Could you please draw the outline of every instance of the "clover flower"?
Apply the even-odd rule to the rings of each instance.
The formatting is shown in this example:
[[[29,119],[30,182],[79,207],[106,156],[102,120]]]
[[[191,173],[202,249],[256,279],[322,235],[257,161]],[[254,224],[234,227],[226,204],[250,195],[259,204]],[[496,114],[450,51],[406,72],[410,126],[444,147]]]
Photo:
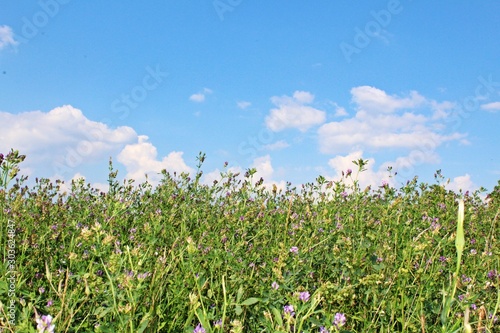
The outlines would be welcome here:
[[[217,328],[222,328],[222,319],[218,319],[220,320],[214,321],[214,327]]]
[[[310,293],[307,291],[303,291],[305,292],[300,292],[299,297],[300,300],[304,302],[307,302],[310,298]]]
[[[206,331],[201,324],[202,323],[199,323],[194,330],[193,333],[206,333]]]
[[[298,247],[294,246],[290,248],[290,252],[293,253],[297,254],[298,252]]]
[[[346,319],[345,314],[341,313],[336,313],[335,315],[333,324],[338,328],[344,326],[346,322]]]
[[[284,307],[284,311],[285,315],[288,315],[292,317],[295,315],[294,309],[293,305],[285,305]]]
[[[36,319],[38,333],[54,333],[55,326],[52,322],[53,318],[49,315],[42,315],[40,318],[37,313],[35,321]]]

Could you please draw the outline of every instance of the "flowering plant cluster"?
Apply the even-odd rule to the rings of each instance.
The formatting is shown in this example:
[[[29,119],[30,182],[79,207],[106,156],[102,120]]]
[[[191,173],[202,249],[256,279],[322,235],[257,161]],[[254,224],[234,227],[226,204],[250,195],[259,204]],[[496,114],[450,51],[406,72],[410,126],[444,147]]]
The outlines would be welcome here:
[[[240,175],[226,168],[212,185],[204,185],[200,168],[192,175],[162,173],[163,179],[158,186],[118,179],[118,173],[110,164],[109,187],[105,193],[78,179],[68,184],[37,178],[28,186],[25,178],[10,178],[23,156],[13,152],[8,158],[2,155],[3,178],[0,188],[0,225],[15,225],[16,263],[16,324],[0,321],[6,331],[33,332],[193,332],[200,333],[231,332],[318,332],[433,331],[469,325],[475,330],[494,330],[498,325],[498,292],[500,285],[498,212],[500,208],[500,184],[484,198],[483,192],[462,194],[448,191],[439,183],[431,185],[418,182],[416,178],[396,189],[388,180],[373,189],[360,189],[355,170],[346,170],[342,179],[330,181],[321,176],[315,182],[296,187],[288,182],[282,189],[253,178],[254,169]],[[458,199],[463,199],[464,220],[457,220]],[[6,248],[7,236],[1,235],[0,246]],[[0,265],[0,274],[7,276],[6,265]],[[6,305],[6,294],[0,292],[0,301]],[[456,265],[458,248],[461,265]],[[358,161],[361,170],[367,165]]]

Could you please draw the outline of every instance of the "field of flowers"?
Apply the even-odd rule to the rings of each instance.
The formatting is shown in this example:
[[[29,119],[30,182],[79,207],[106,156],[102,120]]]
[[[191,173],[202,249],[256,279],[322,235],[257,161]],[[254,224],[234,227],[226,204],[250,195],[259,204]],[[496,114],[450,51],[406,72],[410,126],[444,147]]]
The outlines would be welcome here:
[[[376,188],[360,188],[355,176],[364,169],[365,161],[357,161],[360,170],[346,170],[343,180],[331,182],[320,176],[316,181],[296,188],[289,184],[286,189],[265,188],[262,179],[254,179],[255,170],[249,169],[243,176],[224,171],[219,180],[208,187],[200,182],[204,155],[200,155],[197,175],[163,173],[163,180],[157,187],[120,180],[110,161],[109,190],[103,193],[81,180],[72,182],[70,191],[60,191],[61,183],[38,178],[32,187],[24,186],[25,177],[15,178],[23,156],[13,151],[0,158],[0,244],[3,264],[0,269],[0,327],[7,332],[324,332],[500,332],[500,248],[499,243],[500,183],[483,199],[479,192],[460,194],[445,190],[440,172],[436,173],[436,184],[420,183],[416,178],[396,188],[383,184]]]

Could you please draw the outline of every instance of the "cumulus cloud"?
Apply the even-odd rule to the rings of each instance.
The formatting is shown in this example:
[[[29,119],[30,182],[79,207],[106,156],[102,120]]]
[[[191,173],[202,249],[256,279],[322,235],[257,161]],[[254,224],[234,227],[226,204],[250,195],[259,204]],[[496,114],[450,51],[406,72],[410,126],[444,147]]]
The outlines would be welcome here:
[[[10,27],[6,25],[2,25],[4,26],[0,26],[0,50],[1,50],[8,47],[9,46],[15,46],[19,43],[14,39],[14,35],[12,30],[11,27]]]
[[[481,109],[491,112],[496,112],[500,111],[500,102],[493,102],[489,103],[481,105]]]
[[[256,172],[253,176],[253,181],[257,182],[261,177],[264,181],[263,185],[269,190],[275,185],[279,189],[286,189],[286,182],[283,180],[275,180],[276,175],[271,159],[270,155],[263,155],[255,158],[251,163],[250,168],[255,168]],[[218,168],[214,170],[205,174],[202,180],[203,183],[209,185],[213,184],[214,180],[220,181],[221,177],[221,172]],[[242,180],[246,171],[240,166],[232,166],[225,170],[235,174],[239,174],[238,178]]]
[[[196,93],[190,96],[189,99],[194,102],[200,103],[205,101],[206,96],[212,93],[213,92],[211,89],[205,88],[200,92]]]
[[[478,186],[474,184],[475,183],[471,180],[471,176],[469,174],[465,174],[465,175],[456,177],[446,185],[446,189],[456,192],[465,192],[467,191],[472,192],[479,188],[478,187]]]
[[[419,94],[415,91],[412,91],[408,97],[391,96],[386,94],[384,91],[370,86],[359,86],[351,89],[352,98],[353,102],[357,104],[360,109],[376,113],[391,113],[400,109],[412,109],[421,105],[426,101],[424,97]]]
[[[162,177],[160,173],[164,168],[170,173],[176,172],[179,174],[183,172],[192,173],[193,169],[186,164],[183,158],[183,152],[179,152],[175,151],[171,152],[160,160],[158,157],[157,148],[150,143],[147,136],[139,136],[138,142],[126,145],[118,155],[117,160],[124,165],[127,171],[126,178],[133,179],[140,183],[146,181],[146,175],[149,182],[156,185]]]
[[[28,155],[24,166],[32,170],[42,170],[50,175],[54,174],[66,179],[74,174],[77,167],[90,162],[99,158],[106,158],[118,152],[127,144],[137,140],[137,134],[132,128],[124,126],[113,129],[102,123],[87,119],[80,110],[68,105],[53,109],[49,112],[33,111],[14,114],[0,111],[0,123],[10,125],[3,127],[0,133],[0,151],[7,151],[11,148],[19,150],[23,154]]]
[[[297,128],[303,133],[313,126],[323,124],[326,118],[326,113],[307,105],[312,103],[314,100],[314,95],[308,92],[302,91],[296,91],[292,97],[286,96],[275,96],[271,98],[272,103],[278,107],[271,110],[265,121],[268,128],[273,131],[280,131],[289,128]]]
[[[338,181],[343,178],[342,173],[346,174],[347,170],[349,169],[353,172],[352,177],[357,179],[361,188],[365,188],[367,186],[381,186],[383,182],[392,185],[393,180],[389,176],[388,172],[382,167],[375,171],[375,158],[365,158],[363,155],[363,151],[355,151],[344,156],[340,155],[333,158],[328,161],[328,165],[336,172],[332,175],[328,176],[328,179]],[[367,160],[368,162],[366,170],[358,174],[357,175],[358,166],[352,162],[360,159]],[[346,180],[348,185],[350,183]]]
[[[125,168],[127,172],[125,178],[143,182],[147,173],[151,183],[155,185],[162,176],[158,175],[163,168],[170,172],[190,172],[194,171],[183,160],[183,153],[175,151],[162,158],[158,157],[157,149],[148,140],[147,136],[139,135],[130,127],[124,126],[116,128],[110,128],[106,124],[90,120],[79,109],[66,105],[47,112],[35,111],[16,114],[0,112],[0,123],[10,125],[3,127],[0,133],[0,152],[6,152],[13,148],[28,156],[22,165],[21,174],[28,175],[35,174],[39,177],[65,180],[69,185],[72,179],[85,178],[86,168],[97,163],[102,164],[104,171],[109,157],[116,158]],[[95,183],[94,187],[103,188],[102,184]]]
[[[447,116],[443,113],[452,106],[448,104],[431,103],[416,92],[412,92],[406,97],[390,96],[383,91],[372,87],[363,86],[351,90],[353,102],[357,111],[355,115],[342,121],[326,123],[319,128],[318,134],[320,149],[323,153],[347,153],[354,150],[376,151],[380,149],[389,148],[408,150],[421,150],[432,151],[445,142],[464,139],[465,135],[460,133],[444,134],[437,130],[444,128],[439,120]],[[414,112],[425,104],[435,113],[430,117]]]

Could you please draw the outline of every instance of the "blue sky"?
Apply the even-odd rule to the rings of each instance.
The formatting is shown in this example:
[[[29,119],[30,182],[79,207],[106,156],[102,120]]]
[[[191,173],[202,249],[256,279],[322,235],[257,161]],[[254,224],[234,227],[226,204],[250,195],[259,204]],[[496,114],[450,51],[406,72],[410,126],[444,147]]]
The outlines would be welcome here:
[[[234,171],[255,167],[268,184],[301,183],[313,181],[318,175],[337,180],[343,171],[353,167],[351,160],[369,159],[369,170],[359,177],[364,185],[388,181],[397,186],[415,176],[432,183],[435,170],[441,169],[453,189],[472,190],[484,185],[490,191],[500,178],[499,142],[500,92],[500,2],[492,0],[478,2],[394,0],[357,2],[339,1],[291,2],[232,0],[119,2],[55,0],[26,1],[0,1],[0,153],[15,147],[28,156],[21,172],[30,176],[66,179],[82,176],[97,186],[107,180],[107,161],[111,155],[120,176],[144,181],[144,174],[157,183],[159,170],[194,172],[198,151],[207,153],[204,182],[216,179],[226,160]],[[395,179],[388,179],[388,165],[400,173]]]

